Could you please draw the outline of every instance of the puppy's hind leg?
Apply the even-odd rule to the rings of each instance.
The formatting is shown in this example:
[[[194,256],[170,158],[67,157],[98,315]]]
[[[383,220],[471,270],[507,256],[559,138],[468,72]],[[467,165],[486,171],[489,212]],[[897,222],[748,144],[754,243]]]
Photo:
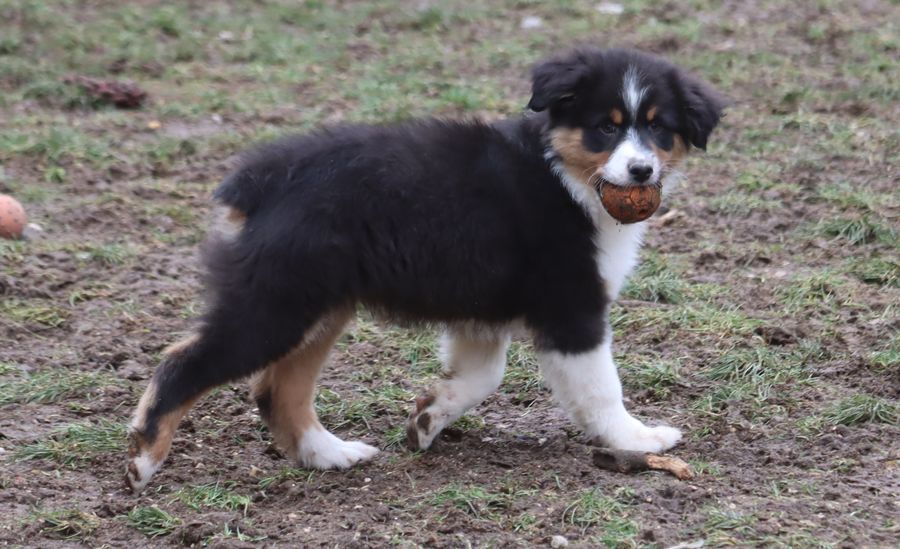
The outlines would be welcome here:
[[[125,483],[135,492],[140,491],[160,467],[169,451],[174,433],[180,420],[200,397],[215,386],[247,376],[283,356],[300,341],[307,330],[321,314],[314,307],[300,308],[289,304],[247,299],[220,299],[218,306],[212,310],[197,335],[170,349],[157,369],[134,414],[130,429],[129,459],[126,469]]]
[[[470,408],[480,403],[498,387],[502,380],[506,362],[506,353],[510,340],[509,334],[485,333],[475,333],[464,330],[456,330],[445,335],[442,341],[442,354],[444,358],[444,373],[447,378],[431,389],[426,396],[417,398],[415,409],[409,417],[407,428],[407,442],[413,450],[426,449],[431,445],[435,437],[448,425],[460,417]]]
[[[378,449],[361,442],[342,440],[323,428],[317,417],[314,406],[315,384],[322,366],[327,360],[329,352],[353,311],[344,310],[326,315],[291,352],[271,364],[253,380],[253,395],[277,445],[301,466],[317,469],[346,469],[358,462],[370,459],[378,453]]]

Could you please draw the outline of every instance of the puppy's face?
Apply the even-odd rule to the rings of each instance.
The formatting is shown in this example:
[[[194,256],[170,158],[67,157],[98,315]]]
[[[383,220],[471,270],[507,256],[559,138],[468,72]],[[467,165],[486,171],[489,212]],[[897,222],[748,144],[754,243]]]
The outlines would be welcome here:
[[[555,157],[565,166],[569,173],[583,183],[596,187],[603,181],[619,185],[654,185],[659,183],[692,146],[705,149],[709,135],[721,116],[725,101],[708,87],[663,60],[636,51],[581,49],[562,57],[546,61],[535,68],[533,78],[533,95],[529,105],[534,111],[549,111],[549,144]]]

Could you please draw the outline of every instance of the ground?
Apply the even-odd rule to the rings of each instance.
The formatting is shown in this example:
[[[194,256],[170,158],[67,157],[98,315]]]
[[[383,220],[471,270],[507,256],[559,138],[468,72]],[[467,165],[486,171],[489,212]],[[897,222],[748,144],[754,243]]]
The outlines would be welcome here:
[[[577,545],[664,547],[687,541],[709,545],[895,546],[900,536],[900,372],[898,230],[898,4],[889,0],[776,2],[634,1],[614,15],[606,2],[557,0],[340,2],[335,0],[228,2],[0,1],[0,192],[16,195],[43,232],[33,240],[0,245],[0,544],[28,546],[286,545],[325,546],[520,546],[546,544],[557,534]],[[375,462],[343,473],[295,469],[272,445],[243,384],[220,388],[183,421],[165,468],[141,496],[123,490],[125,424],[164,347],[188,332],[202,304],[197,257],[212,190],[245,145],[340,120],[386,121],[422,115],[499,117],[519,114],[528,100],[528,66],[540,57],[576,42],[634,46],[663,54],[711,82],[734,101],[707,152],[690,158],[681,190],[654,221],[640,267],[614,312],[615,345],[631,409],[641,417],[682,427],[686,438],[673,452],[691,463],[698,476],[685,482],[662,473],[618,474],[593,467],[590,448],[542,389],[528,342],[515,343],[504,387],[447,432],[432,451],[413,454],[402,446],[404,421],[415,397],[436,378],[435,333],[392,328],[361,312],[325,374],[317,405],[327,427],[383,448]],[[84,90],[71,75],[134,82],[149,94],[140,109],[118,109]]]

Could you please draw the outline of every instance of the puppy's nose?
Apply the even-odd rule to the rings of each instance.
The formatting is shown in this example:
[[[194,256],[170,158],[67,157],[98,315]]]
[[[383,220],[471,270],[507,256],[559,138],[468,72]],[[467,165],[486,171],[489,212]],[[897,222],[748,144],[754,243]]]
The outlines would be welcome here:
[[[638,182],[645,182],[653,175],[653,167],[649,164],[636,162],[628,166],[629,172],[634,180]]]

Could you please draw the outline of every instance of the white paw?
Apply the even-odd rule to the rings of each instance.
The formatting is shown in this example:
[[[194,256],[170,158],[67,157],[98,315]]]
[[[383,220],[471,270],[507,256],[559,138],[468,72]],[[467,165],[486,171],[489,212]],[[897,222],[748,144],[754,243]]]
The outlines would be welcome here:
[[[143,454],[130,458],[127,465],[125,478],[126,484],[132,492],[136,494],[142,491],[146,486],[152,477],[159,469],[162,463],[154,460],[148,455]]]
[[[431,445],[435,437],[440,433],[445,423],[444,414],[439,412],[434,405],[436,398],[430,394],[416,398],[415,410],[410,414],[407,425],[407,444],[413,450],[427,450]]]
[[[362,461],[371,460],[379,451],[376,447],[357,441],[344,441],[326,430],[314,428],[304,434],[298,445],[298,460],[301,465],[308,468],[323,470],[332,469],[346,469]]]
[[[675,446],[681,439],[682,435],[680,430],[667,426],[647,427],[632,417],[627,426],[620,429],[614,429],[611,433],[604,437],[604,441],[609,447],[624,450],[630,450],[657,453],[663,452]]]

